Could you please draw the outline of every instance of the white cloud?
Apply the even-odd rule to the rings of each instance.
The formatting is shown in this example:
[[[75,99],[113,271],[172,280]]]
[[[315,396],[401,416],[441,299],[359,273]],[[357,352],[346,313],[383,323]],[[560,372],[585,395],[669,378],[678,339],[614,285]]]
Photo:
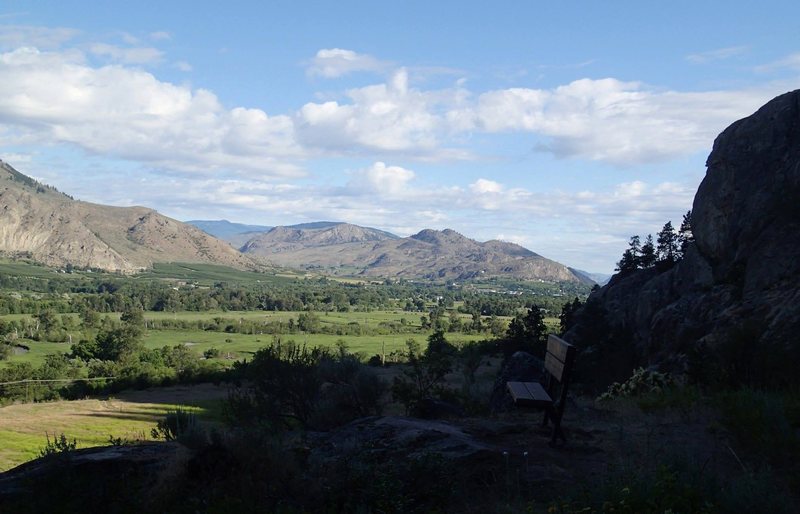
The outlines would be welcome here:
[[[368,168],[356,173],[354,177],[348,184],[348,188],[359,192],[372,193],[376,193],[380,195],[395,196],[402,194],[406,191],[410,182],[415,178],[416,174],[411,170],[398,166],[388,166],[383,162],[378,161]]]
[[[310,76],[320,76],[326,78],[337,78],[354,72],[367,71],[380,72],[387,68],[388,64],[373,57],[365,54],[360,54],[350,50],[335,48],[319,50],[307,68],[306,73]]]
[[[0,113],[7,131],[12,130],[18,138],[45,143],[72,143],[94,154],[128,159],[175,170],[210,173],[216,170],[272,176],[297,176],[303,172],[294,161],[303,154],[294,142],[292,119],[287,116],[270,116],[258,109],[225,109],[212,92],[161,82],[149,73],[116,65],[94,68],[84,63],[79,55],[24,48],[0,54]]]
[[[130,47],[126,48],[104,43],[96,43],[91,45],[89,49],[92,54],[99,56],[108,58],[113,61],[119,62],[125,64],[150,64],[160,62],[164,55],[162,51],[151,47]]]
[[[742,56],[749,51],[749,47],[745,46],[732,46],[691,54],[686,57],[687,61],[696,64],[703,64],[714,61],[730,59],[730,58]]]
[[[714,91],[695,93],[654,90],[636,82],[623,82],[610,78],[601,80],[581,79],[551,90],[518,88],[490,91],[480,95],[476,106],[460,114],[461,123],[471,116],[474,128],[493,133],[517,131],[545,137],[550,140],[539,145],[540,149],[562,157],[574,157],[626,165],[670,159],[710,147],[710,142],[728,124],[752,112],[776,93],[774,87],[737,91]]]
[[[756,71],[763,73],[783,70],[800,71],[800,51],[786,56],[776,61],[756,67]]]
[[[436,149],[439,119],[431,110],[426,94],[415,90],[409,90],[406,70],[398,70],[389,83],[347,91],[352,103],[343,105],[335,101],[321,103],[308,103],[300,109],[297,122],[300,136],[307,145],[338,151],[344,150],[352,151],[353,147],[362,147],[378,150],[397,151],[423,148]]]
[[[79,35],[80,31],[70,28],[58,27],[54,28],[37,26],[15,25],[0,25],[0,49],[11,49],[21,47],[30,46],[45,49],[52,49],[57,48]]]
[[[188,62],[184,61],[178,61],[174,63],[174,67],[179,70],[185,72],[189,72],[193,70],[193,67]]]
[[[160,41],[167,40],[171,39],[171,35],[169,32],[165,31],[156,31],[149,34],[149,38],[154,41]]]
[[[447,117],[447,108],[454,108],[465,100],[461,91],[423,91],[410,87],[407,70],[400,68],[384,83],[346,91],[349,102],[330,101],[321,103],[307,103],[298,112],[295,121],[299,139],[304,145],[333,153],[373,153],[400,154],[418,159],[455,159],[466,158],[469,154],[466,150],[442,147],[442,141],[450,132]]]
[[[474,183],[469,186],[470,190],[474,192],[479,194],[490,193],[499,193],[503,190],[502,185],[494,181],[489,180],[481,178]]]

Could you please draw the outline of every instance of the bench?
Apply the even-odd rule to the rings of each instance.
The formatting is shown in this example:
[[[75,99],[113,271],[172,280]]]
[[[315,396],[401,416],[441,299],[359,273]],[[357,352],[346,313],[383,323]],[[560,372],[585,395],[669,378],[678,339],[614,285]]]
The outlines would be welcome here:
[[[556,445],[558,439],[566,441],[561,425],[567,394],[568,387],[576,355],[576,348],[557,336],[550,334],[548,338],[545,360],[545,381],[544,385],[538,382],[507,382],[506,385],[515,406],[522,407],[540,408],[546,410],[542,426],[547,426],[549,421],[553,421],[553,430],[550,445]]]

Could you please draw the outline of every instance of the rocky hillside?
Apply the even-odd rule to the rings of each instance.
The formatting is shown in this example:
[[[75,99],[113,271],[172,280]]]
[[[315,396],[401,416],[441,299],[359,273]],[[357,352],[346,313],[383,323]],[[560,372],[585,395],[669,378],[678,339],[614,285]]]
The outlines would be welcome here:
[[[477,242],[449,229],[439,231],[427,229],[407,238],[399,238],[385,232],[348,224],[339,224],[334,226],[315,230],[277,227],[265,234],[256,236],[241,248],[244,253],[262,256],[277,264],[289,266],[300,266],[371,277],[418,278],[458,280],[498,276],[526,280],[590,282],[587,278],[576,274],[563,265],[545,258],[518,245],[497,241]]]
[[[20,173],[8,164],[0,161],[0,254],[12,257],[26,257],[50,266],[59,267],[70,265],[79,268],[93,268],[111,271],[132,272],[150,267],[154,262],[195,262],[212,263],[241,268],[253,268],[254,262],[226,244],[193,227],[143,207],[120,208],[77,201]]]
[[[620,345],[630,344],[631,364],[659,364],[667,368],[686,371],[702,379],[713,373],[720,380],[758,384],[798,382],[796,370],[800,362],[800,165],[800,89],[775,98],[749,117],[734,123],[717,137],[707,163],[707,173],[694,198],[692,224],[695,240],[682,261],[668,271],[642,270],[623,276],[615,276],[610,283],[592,295],[567,338],[592,351],[596,357],[605,351],[597,347],[598,323]]]

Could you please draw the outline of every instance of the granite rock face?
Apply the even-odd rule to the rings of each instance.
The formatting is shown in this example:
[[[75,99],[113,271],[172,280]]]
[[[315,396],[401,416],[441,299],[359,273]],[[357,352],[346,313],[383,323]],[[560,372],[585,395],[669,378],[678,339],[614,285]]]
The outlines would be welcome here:
[[[712,357],[725,352],[741,353],[726,358],[748,360],[748,351],[758,350],[765,369],[774,369],[774,376],[760,378],[776,382],[796,381],[791,371],[800,361],[800,178],[800,89],[775,98],[752,115],[734,123],[717,137],[707,163],[707,173],[695,196],[692,212],[692,225],[695,242],[678,264],[664,273],[651,268],[615,278],[589,297],[601,307],[609,330],[628,338],[639,365],[658,365],[665,369],[686,371],[691,355],[701,350]],[[585,348],[592,348],[591,334],[586,325],[588,321],[585,307],[577,316],[577,323],[565,337]]]

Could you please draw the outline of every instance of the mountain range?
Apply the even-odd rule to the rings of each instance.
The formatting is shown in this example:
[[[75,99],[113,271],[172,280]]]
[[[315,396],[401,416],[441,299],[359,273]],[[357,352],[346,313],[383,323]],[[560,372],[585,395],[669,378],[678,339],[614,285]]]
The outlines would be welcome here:
[[[255,255],[279,265],[315,269],[329,273],[378,277],[460,280],[505,276],[517,279],[593,283],[589,277],[578,273],[564,265],[545,258],[516,244],[499,241],[478,242],[449,229],[441,231],[426,229],[405,239],[381,230],[344,223],[338,223],[317,228],[277,227],[252,237],[240,249],[245,255]]]
[[[113,207],[76,200],[19,172],[7,163],[0,161],[0,255],[13,258],[27,258],[54,267],[72,267],[129,273],[146,269],[159,262],[211,263],[242,269],[263,268],[266,263],[333,274],[382,278],[454,280],[501,277],[523,280],[565,281],[592,284],[592,280],[586,274],[545,258],[516,244],[499,241],[477,242],[449,229],[440,231],[427,229],[405,239],[378,229],[337,222],[324,221],[281,227],[232,223],[226,220],[181,222],[144,207]]]

